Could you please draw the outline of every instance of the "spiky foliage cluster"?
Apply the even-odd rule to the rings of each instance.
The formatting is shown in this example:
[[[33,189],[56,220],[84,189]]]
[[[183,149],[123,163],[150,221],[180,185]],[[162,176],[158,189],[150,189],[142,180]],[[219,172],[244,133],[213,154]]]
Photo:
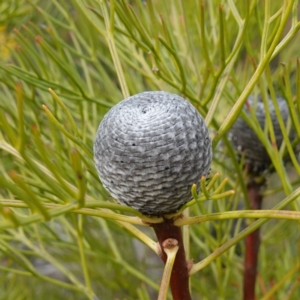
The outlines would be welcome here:
[[[248,96],[253,92],[263,94],[269,92],[273,101],[278,93],[283,95],[291,112],[288,122],[293,124],[299,143],[300,129],[299,123],[300,95],[300,64],[297,58],[299,24],[297,1],[223,1],[221,6],[218,1],[88,1],[82,0],[16,1],[15,7],[0,3],[3,42],[1,47],[10,53],[0,64],[0,196],[0,252],[1,299],[96,299],[97,294],[100,298],[156,299],[161,273],[157,274],[157,248],[147,224],[136,217],[145,218],[134,210],[118,205],[108,194],[100,183],[93,161],[92,147],[98,124],[108,110],[122,99],[147,90],[162,90],[177,94],[191,102],[205,119],[206,124],[217,133],[213,138],[214,158],[212,175],[218,172],[207,185],[201,180],[202,194],[193,189],[194,200],[187,204],[196,219],[178,219],[178,225],[208,222],[184,229],[187,253],[196,263],[190,272],[192,293],[195,298],[212,299],[241,299],[241,261],[242,245],[237,252],[236,247],[243,237],[271,218],[282,218],[284,221],[268,221],[262,231],[261,262],[259,267],[260,285],[257,289],[258,297],[268,299],[276,294],[279,299],[299,299],[298,262],[298,227],[291,219],[299,219],[297,212],[232,212],[241,201],[248,208],[242,168],[226,135],[240,113]],[[276,112],[283,138],[281,148],[274,147],[275,138],[270,121],[264,129],[255,121],[243,115],[268,152],[276,174],[264,195],[272,195],[273,202],[268,200],[268,207],[285,208],[298,209],[300,167],[285,126],[281,124],[280,115]],[[260,218],[241,232],[241,219],[235,224],[233,218]],[[282,158],[287,151],[291,159],[291,173],[287,172]],[[219,151],[218,143],[222,138],[224,147]],[[141,230],[133,224],[144,226],[146,230]],[[235,189],[235,194],[223,190]]]

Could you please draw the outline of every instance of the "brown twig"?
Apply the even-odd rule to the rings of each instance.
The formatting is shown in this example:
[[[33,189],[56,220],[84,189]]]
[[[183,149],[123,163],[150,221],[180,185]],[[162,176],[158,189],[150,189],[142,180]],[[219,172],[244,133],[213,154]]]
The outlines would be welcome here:
[[[165,264],[168,257],[164,251],[163,242],[170,238],[178,240],[178,246],[179,248],[176,256],[171,275],[170,284],[173,300],[191,300],[191,297],[189,289],[189,279],[188,270],[182,236],[181,228],[174,225],[174,220],[172,219],[168,220],[166,219],[161,223],[152,225],[156,234],[161,250],[161,257]]]
[[[257,272],[258,257],[260,242],[260,233],[259,228],[246,237],[245,242],[245,248],[244,271],[244,277],[243,300],[255,300],[255,288]],[[260,193],[260,188],[262,184],[258,183],[251,179],[247,186],[247,190],[251,209],[261,209],[262,201],[262,196]]]

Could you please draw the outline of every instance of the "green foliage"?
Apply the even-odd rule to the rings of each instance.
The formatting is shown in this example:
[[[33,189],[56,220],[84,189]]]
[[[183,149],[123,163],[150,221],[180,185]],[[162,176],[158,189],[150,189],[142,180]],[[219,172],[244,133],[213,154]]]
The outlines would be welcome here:
[[[211,180],[200,196],[193,190],[195,199],[186,206],[185,217],[178,220],[178,225],[195,224],[183,228],[188,256],[195,260],[191,278],[192,293],[195,298],[210,299],[241,299],[243,238],[255,229],[263,225],[257,293],[261,299],[271,299],[274,294],[279,299],[299,299],[299,227],[295,219],[299,221],[300,167],[295,148],[300,138],[300,65],[298,57],[299,27],[297,1],[153,1],[88,1],[83,0],[14,1],[14,5],[9,7],[2,1],[0,5],[2,36],[0,71],[0,214],[0,280],[1,284],[0,299],[97,299],[156,299],[163,270],[159,259],[153,233],[144,221],[159,222],[160,219],[149,219],[130,208],[118,205],[103,188],[94,167],[92,148],[95,132],[104,114],[116,103],[129,95],[148,90],[164,90],[180,94],[193,103],[205,118],[213,133],[214,157]],[[246,179],[226,134],[240,113],[258,136],[270,155],[276,174],[268,177],[264,191],[266,211],[234,211],[242,207],[249,207],[245,189]],[[293,141],[288,140],[288,131],[281,121],[284,142],[279,150],[275,147],[272,123],[268,117],[265,130],[260,129],[254,115],[251,119],[240,111],[250,93],[261,93],[266,104],[268,91],[276,104],[276,94],[284,95],[292,114],[287,128],[294,127],[298,137]],[[292,161],[286,167],[283,158],[287,151]],[[293,211],[277,211],[286,207]],[[276,113],[280,123],[281,117],[278,109]],[[249,226],[244,230],[246,217]]]

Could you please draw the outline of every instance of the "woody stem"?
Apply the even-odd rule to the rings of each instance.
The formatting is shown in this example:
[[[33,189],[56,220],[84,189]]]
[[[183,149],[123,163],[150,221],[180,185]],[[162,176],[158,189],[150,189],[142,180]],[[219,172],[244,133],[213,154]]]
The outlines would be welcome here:
[[[191,300],[191,297],[189,289],[189,278],[187,265],[182,235],[181,228],[174,225],[174,219],[166,220],[161,223],[152,225],[156,234],[159,243],[161,248],[161,258],[165,264],[167,260],[167,256],[163,249],[163,242],[170,238],[178,240],[178,247],[179,247],[174,263],[170,280],[170,284],[173,300]]]
[[[243,299],[246,300],[255,300],[255,288],[257,272],[258,257],[260,242],[260,231],[261,230],[257,229],[245,238],[245,248],[244,271],[244,276]],[[260,194],[260,190],[261,184],[257,183],[253,180],[253,181],[249,182],[247,186],[247,190],[250,202],[251,209],[261,209],[262,201],[262,195]]]

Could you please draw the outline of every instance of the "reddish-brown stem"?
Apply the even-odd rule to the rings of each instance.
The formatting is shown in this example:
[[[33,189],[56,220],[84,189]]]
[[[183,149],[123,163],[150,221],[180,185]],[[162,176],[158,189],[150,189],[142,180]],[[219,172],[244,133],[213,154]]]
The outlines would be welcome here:
[[[174,263],[170,280],[170,284],[173,300],[191,300],[191,297],[189,289],[189,279],[188,270],[182,236],[181,228],[174,225],[174,220],[165,220],[164,222],[157,224],[152,225],[156,234],[159,244],[161,248],[161,258],[166,264],[167,256],[163,249],[162,243],[167,239],[171,238],[177,240],[179,248]]]
[[[257,230],[248,235],[245,240],[245,249],[244,272],[244,287],[243,291],[244,295],[243,300],[255,300],[255,288],[257,272],[258,255],[259,251],[260,239],[260,232],[258,228]],[[261,183],[257,183],[252,181],[247,184],[247,190],[251,209],[261,209],[262,201],[262,196],[260,192]]]

